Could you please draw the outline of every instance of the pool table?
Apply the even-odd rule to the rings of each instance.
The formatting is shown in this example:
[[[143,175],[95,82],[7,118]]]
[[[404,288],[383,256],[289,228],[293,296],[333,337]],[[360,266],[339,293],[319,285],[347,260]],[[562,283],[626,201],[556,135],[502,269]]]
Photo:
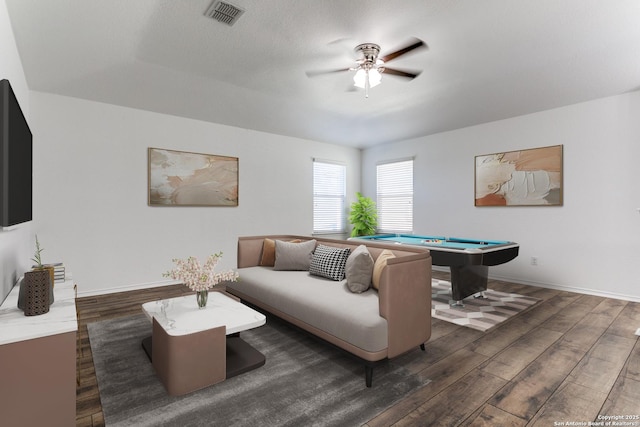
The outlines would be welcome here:
[[[455,305],[462,305],[462,300],[472,295],[482,292],[487,289],[488,267],[505,263],[517,257],[519,250],[519,246],[516,242],[504,241],[481,240],[435,236],[430,236],[395,234],[384,234],[351,238],[401,245],[410,245],[428,247],[431,253],[433,265],[448,266],[451,272],[452,294],[452,299]]]

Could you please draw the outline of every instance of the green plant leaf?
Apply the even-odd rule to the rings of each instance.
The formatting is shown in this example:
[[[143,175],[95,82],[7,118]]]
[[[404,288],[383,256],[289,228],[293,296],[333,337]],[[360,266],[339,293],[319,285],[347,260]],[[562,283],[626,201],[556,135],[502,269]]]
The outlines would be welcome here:
[[[364,197],[359,191],[356,195],[358,199],[357,201],[352,203],[349,216],[349,220],[353,227],[351,235],[353,237],[369,235],[375,234],[377,225],[377,210],[375,202],[369,197]]]
[[[36,250],[34,256],[31,260],[35,262],[39,268],[42,268],[41,253],[45,249],[41,248],[37,235],[35,236],[36,242]]]

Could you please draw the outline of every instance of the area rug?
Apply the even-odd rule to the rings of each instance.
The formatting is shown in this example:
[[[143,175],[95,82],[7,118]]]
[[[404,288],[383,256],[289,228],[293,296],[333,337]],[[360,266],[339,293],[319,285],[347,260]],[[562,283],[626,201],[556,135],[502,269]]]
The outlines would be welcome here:
[[[266,358],[265,366],[179,398],[169,396],[155,374],[153,368],[141,346],[142,339],[150,335],[151,325],[143,314],[129,317],[87,324],[106,426],[273,426],[360,426],[410,393],[426,385],[429,381],[411,373],[402,366],[427,356],[418,349],[374,368],[372,388],[365,387],[363,364],[345,353],[316,339],[276,318],[268,317],[267,325],[242,333],[242,338],[264,354]]]
[[[486,332],[530,308],[542,300],[536,298],[510,293],[488,290],[484,292],[484,298],[476,298],[472,296],[463,300],[464,307],[453,307],[449,304],[452,299],[451,292],[451,283],[447,281],[432,279],[432,317],[456,324]]]

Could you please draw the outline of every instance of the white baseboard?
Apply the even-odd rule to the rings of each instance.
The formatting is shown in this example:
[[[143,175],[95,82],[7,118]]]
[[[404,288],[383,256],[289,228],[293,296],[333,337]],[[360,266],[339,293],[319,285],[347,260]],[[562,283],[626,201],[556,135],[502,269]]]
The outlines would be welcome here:
[[[520,284],[570,292],[603,297],[635,302],[640,302],[640,297],[636,296],[595,290],[591,289],[567,286],[555,284],[524,280],[517,278],[502,276],[496,276],[489,274],[489,279],[497,280]],[[449,272],[449,267],[432,266],[433,270],[444,272]],[[491,269],[489,269],[489,273],[491,273]]]
[[[632,295],[628,295],[584,288],[566,286],[562,285],[529,281],[508,277],[490,276],[491,279],[506,281],[521,284],[557,290],[596,296],[635,302],[640,302],[640,297]]]

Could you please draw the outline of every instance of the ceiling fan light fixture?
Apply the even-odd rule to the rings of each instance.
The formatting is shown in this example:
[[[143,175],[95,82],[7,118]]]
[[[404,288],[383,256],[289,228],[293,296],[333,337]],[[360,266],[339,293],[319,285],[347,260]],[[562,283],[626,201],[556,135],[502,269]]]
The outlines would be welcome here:
[[[354,82],[354,86],[358,87],[363,89],[372,88],[380,84],[382,76],[380,72],[375,68],[368,70],[364,68],[359,68],[353,78]]]
[[[355,75],[353,76],[354,86],[365,90],[365,97],[368,97],[369,89],[374,87],[380,84],[382,79],[382,73],[385,72],[394,76],[405,78],[411,80],[419,75],[420,71],[416,72],[406,71],[394,68],[389,68],[385,64],[418,48],[426,47],[425,43],[418,39],[414,38],[406,46],[382,57],[378,58],[380,51],[380,46],[373,43],[366,43],[358,45],[354,49],[356,53],[360,55],[354,67],[318,72],[307,72],[307,77],[312,77],[321,74],[326,74],[347,71],[355,71]]]
[[[369,86],[372,88],[380,84],[381,82],[382,76],[380,72],[376,69],[375,68],[370,70],[368,74],[369,80]]]
[[[357,71],[353,78],[354,82],[354,86],[361,88],[365,88],[367,76],[367,72],[363,69],[361,68],[357,70]]]

